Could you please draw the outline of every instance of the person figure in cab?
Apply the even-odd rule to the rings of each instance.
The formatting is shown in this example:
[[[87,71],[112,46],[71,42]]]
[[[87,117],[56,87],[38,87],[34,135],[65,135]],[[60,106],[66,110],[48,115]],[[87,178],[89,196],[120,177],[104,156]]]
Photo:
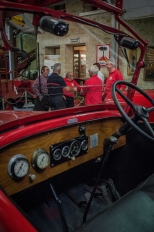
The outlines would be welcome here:
[[[76,89],[79,91],[81,91],[82,88],[81,87],[74,79],[74,77],[73,72],[70,71],[66,73],[66,78],[65,76],[64,80],[67,86],[74,87],[74,86],[78,88]],[[64,97],[65,95],[66,103],[67,107],[74,107],[74,92],[69,92],[64,89],[63,88]]]
[[[39,111],[48,111],[49,109],[48,96],[47,79],[49,72],[49,68],[47,66],[43,66],[41,69],[41,75],[37,77],[35,81],[33,82],[32,87],[33,90],[36,96],[35,103],[35,105],[34,110]]]
[[[48,89],[48,93],[50,97],[49,103],[51,110],[53,110],[67,108],[65,98],[64,100],[63,92],[63,88],[64,90],[72,92],[77,91],[77,87],[71,87],[67,86],[65,82],[63,77],[60,76],[61,70],[61,64],[59,63],[55,63],[53,66],[53,73],[48,77],[47,81]]]
[[[103,88],[102,82],[98,76],[99,69],[96,65],[92,65],[89,70],[89,74],[90,78],[89,79],[85,81],[84,85],[81,91],[81,93],[84,97],[85,103],[85,105],[89,105],[100,104],[102,103],[102,86]]]
[[[120,71],[116,69],[116,63],[114,58],[109,58],[111,59],[108,59],[106,63],[106,67],[109,72],[109,74],[107,78],[103,97],[104,100],[106,96],[110,93],[111,93],[112,89],[112,85],[117,81],[120,80],[124,80],[124,79]],[[125,86],[123,85],[118,85],[118,88],[122,90],[126,89],[125,88]]]

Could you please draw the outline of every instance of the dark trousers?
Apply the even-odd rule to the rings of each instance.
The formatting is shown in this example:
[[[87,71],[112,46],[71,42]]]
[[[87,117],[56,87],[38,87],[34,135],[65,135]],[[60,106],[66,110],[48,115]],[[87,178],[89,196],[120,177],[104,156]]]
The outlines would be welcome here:
[[[58,96],[50,96],[49,99],[49,105],[52,111],[53,110],[67,108],[64,98],[60,95],[56,95]]]
[[[48,111],[49,109],[49,97],[47,96],[43,96],[42,100],[40,101],[38,97],[35,99],[35,105],[34,110],[37,111]]]
[[[65,96],[66,98],[66,105],[69,109],[69,107],[74,107],[74,98],[72,97]]]

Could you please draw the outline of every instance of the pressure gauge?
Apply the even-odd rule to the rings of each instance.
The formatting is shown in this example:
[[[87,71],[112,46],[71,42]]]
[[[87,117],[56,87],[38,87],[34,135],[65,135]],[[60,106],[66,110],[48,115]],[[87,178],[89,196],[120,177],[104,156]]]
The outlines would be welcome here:
[[[87,150],[88,146],[87,140],[83,140],[81,143],[81,146],[82,150],[85,150],[83,151]]]
[[[8,164],[8,173],[10,177],[14,179],[18,179],[22,178],[27,175],[29,170],[30,166],[29,162],[24,155],[20,154],[16,154],[18,155],[13,156],[10,160]]]
[[[46,151],[45,149],[40,148],[36,150],[35,150],[32,156],[31,162],[33,167],[33,168],[37,169],[41,169],[41,170],[46,168],[49,164],[49,155]]]

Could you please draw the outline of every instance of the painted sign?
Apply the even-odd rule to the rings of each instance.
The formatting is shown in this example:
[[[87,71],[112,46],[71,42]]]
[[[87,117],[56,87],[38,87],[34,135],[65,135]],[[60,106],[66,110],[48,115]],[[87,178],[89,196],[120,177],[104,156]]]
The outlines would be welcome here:
[[[109,59],[110,55],[110,44],[99,44],[98,46],[97,44],[96,51],[96,62],[103,66],[104,65],[106,65],[106,61]]]

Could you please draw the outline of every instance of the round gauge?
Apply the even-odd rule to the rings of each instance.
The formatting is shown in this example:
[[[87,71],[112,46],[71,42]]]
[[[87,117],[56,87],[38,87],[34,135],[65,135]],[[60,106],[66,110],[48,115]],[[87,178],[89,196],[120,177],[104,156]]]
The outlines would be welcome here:
[[[60,149],[56,149],[53,153],[53,158],[56,160],[60,160],[62,156],[62,151]]]
[[[29,170],[30,166],[29,162],[24,155],[18,154],[14,156],[10,159],[10,160],[8,164],[8,174],[9,174],[11,178],[18,179],[22,178],[27,175]]]
[[[63,147],[62,152],[62,156],[64,157],[68,157],[70,148],[68,146],[64,146],[66,147]]]
[[[35,150],[32,156],[31,162],[33,167],[33,168],[40,169],[45,169],[49,164],[49,155],[46,151],[45,149],[40,148],[36,150]]]
[[[79,141],[77,140],[76,140],[72,142],[70,149],[70,155],[75,156],[77,156],[79,154],[81,146]]]
[[[83,140],[81,143],[81,146],[82,150],[85,150],[83,151],[87,150],[88,146],[88,144],[87,140]]]

